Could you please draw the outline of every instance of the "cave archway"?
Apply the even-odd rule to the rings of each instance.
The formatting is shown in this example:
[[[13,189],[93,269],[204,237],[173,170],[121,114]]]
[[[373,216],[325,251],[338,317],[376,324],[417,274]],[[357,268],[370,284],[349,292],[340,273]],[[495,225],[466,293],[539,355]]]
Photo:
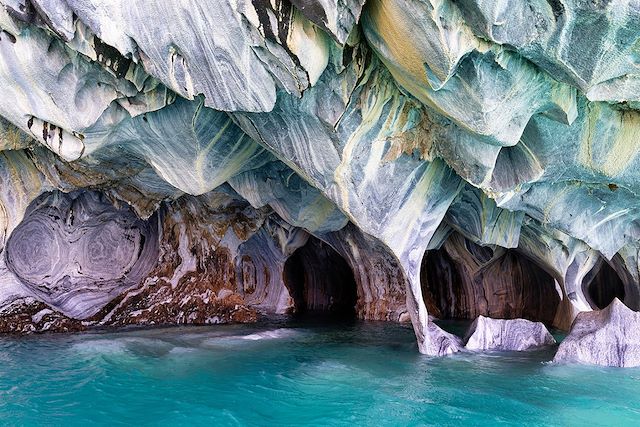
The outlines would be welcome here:
[[[554,278],[532,261],[515,250],[498,247],[492,248],[477,245],[456,232],[443,245],[440,249],[429,251],[423,257],[421,272],[421,280],[423,296],[429,313],[441,319],[458,319],[471,320],[480,315],[496,318],[523,318],[552,325],[560,300]]]
[[[295,251],[285,262],[283,274],[284,282],[294,302],[293,314],[299,315],[318,314],[329,315],[336,318],[356,318],[357,286],[352,270],[344,259],[332,248],[327,244],[314,237],[310,237],[308,242],[303,246]]]
[[[607,307],[616,297],[621,301],[625,301],[625,287],[623,282],[616,271],[606,261],[602,260],[583,280],[583,291],[586,298],[592,309],[602,309]]]

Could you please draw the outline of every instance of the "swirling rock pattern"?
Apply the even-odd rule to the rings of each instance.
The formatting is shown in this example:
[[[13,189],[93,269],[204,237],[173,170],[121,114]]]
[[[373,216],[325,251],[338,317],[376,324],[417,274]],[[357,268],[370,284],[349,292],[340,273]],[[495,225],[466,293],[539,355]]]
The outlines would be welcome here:
[[[58,192],[44,195],[34,201],[26,213],[24,221],[15,230],[8,241],[6,251],[7,265],[28,288],[51,305],[68,315],[78,318],[85,318],[95,313],[100,306],[143,278],[155,264],[157,257],[157,233],[152,224],[141,220],[127,208],[116,208],[97,193],[85,192],[66,194]]]
[[[567,330],[576,316],[616,295],[631,309],[640,309],[640,145],[638,47],[640,7],[637,1],[331,0],[221,0],[211,9],[195,1],[0,0],[0,200],[0,307],[19,298],[32,298],[74,319],[92,316],[88,324],[158,323],[251,320],[259,313],[287,312],[295,302],[282,280],[287,259],[310,241],[323,242],[346,261],[356,284],[355,314],[363,319],[412,320],[419,351],[434,356],[461,350],[462,343],[429,320],[429,314],[450,315],[463,306],[467,315],[508,313],[542,320]],[[465,296],[454,303],[451,297],[424,300],[423,254],[448,253],[457,237],[476,246],[473,251],[454,245]],[[66,225],[70,203],[50,199],[60,221],[48,215],[41,203],[57,190],[82,200],[99,191],[99,202],[83,201],[83,227]],[[601,279],[610,266],[617,278],[613,293]],[[439,260],[440,278],[453,271],[452,262]],[[153,256],[145,254],[152,243],[160,249]],[[494,261],[479,260],[489,250]]]
[[[111,326],[134,325],[201,324],[256,321],[256,310],[247,306],[238,288],[234,257],[242,243],[250,239],[260,230],[269,212],[252,209],[245,201],[237,200],[234,191],[224,186],[201,197],[186,196],[165,204],[159,210],[159,259],[155,266],[143,279],[111,301],[92,317],[91,321],[100,325]]]
[[[422,274],[423,293],[431,314],[442,318],[473,319],[480,315],[496,318],[510,319],[521,318],[553,324],[560,298],[554,279],[538,266],[513,250],[506,250],[499,247],[495,249],[479,246],[456,233],[450,236],[441,249],[427,252],[423,261]]]
[[[577,363],[621,367],[633,367],[640,366],[640,313],[630,310],[619,299],[614,299],[609,306],[602,310],[580,313],[576,318],[569,334],[562,342],[554,358],[554,362],[561,363]]]
[[[465,347],[470,350],[479,351],[524,351],[539,347],[557,343],[542,322],[534,322],[523,319],[497,319],[479,316],[470,327],[466,334],[465,341]]]

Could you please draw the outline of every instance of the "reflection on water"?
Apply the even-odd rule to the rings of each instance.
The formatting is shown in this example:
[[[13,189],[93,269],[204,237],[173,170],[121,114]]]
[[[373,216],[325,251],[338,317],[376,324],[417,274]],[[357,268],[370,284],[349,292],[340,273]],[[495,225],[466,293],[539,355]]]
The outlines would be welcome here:
[[[375,322],[325,323],[273,320],[264,324],[177,328],[0,339],[0,425],[50,424],[82,425],[97,420],[100,424],[277,425],[492,425],[503,423],[522,425],[637,425],[640,420],[640,370],[550,365],[555,348],[523,353],[460,354],[436,359],[418,355],[410,326]],[[444,326],[459,333],[465,325],[451,324]]]

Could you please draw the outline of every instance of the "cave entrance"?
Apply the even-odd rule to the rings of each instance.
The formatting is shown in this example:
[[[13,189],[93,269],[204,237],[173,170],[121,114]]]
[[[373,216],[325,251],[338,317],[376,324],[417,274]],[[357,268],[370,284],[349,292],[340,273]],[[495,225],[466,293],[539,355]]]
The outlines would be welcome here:
[[[560,300],[553,277],[532,261],[513,249],[483,247],[465,239],[462,235],[454,233],[443,245],[440,249],[429,251],[423,257],[421,272],[421,281],[423,296],[429,313],[443,320],[452,319],[471,320],[480,315],[496,318],[523,318],[552,325]]]
[[[592,309],[601,309],[605,308],[617,297],[619,300],[624,302],[625,296],[625,288],[623,283],[616,271],[606,261],[601,260],[600,265],[595,267],[583,280],[583,287],[584,293]]]
[[[293,315],[321,315],[333,318],[352,319],[356,317],[357,287],[353,272],[345,260],[332,248],[327,244],[314,237],[310,237],[308,243],[296,250],[285,262],[283,276],[284,282],[294,302]]]

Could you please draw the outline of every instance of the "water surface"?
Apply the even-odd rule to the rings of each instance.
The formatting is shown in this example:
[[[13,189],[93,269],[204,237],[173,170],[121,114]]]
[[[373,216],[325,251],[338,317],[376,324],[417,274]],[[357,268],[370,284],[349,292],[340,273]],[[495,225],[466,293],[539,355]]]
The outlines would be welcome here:
[[[320,324],[273,320],[266,324],[176,328],[0,339],[0,425],[86,425],[91,422],[103,425],[315,425],[347,426],[420,425],[640,425],[640,370],[554,365],[546,363],[553,357],[554,349],[522,353],[459,354],[444,358],[430,358],[417,354],[411,326],[372,322]]]

